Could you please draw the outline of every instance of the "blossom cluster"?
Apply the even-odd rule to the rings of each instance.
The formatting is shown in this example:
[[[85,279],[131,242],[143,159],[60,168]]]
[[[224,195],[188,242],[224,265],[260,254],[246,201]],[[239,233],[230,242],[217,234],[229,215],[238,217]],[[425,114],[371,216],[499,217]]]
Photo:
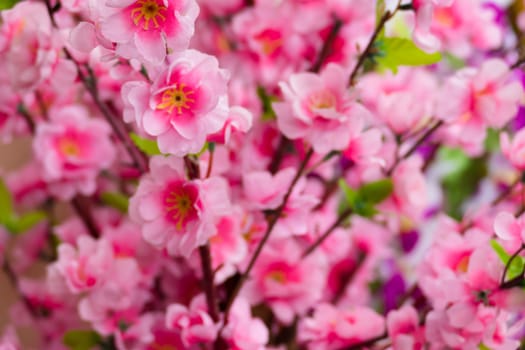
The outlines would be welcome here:
[[[525,69],[525,6],[524,0],[275,0],[10,0],[0,7],[0,135],[2,154],[26,142],[30,154],[17,169],[0,168],[0,262],[8,287],[18,297],[5,312],[10,322],[0,326],[0,350],[39,349],[197,350],[372,349],[413,350],[431,349],[514,350],[525,344]],[[30,337],[22,336],[24,327],[30,329]]]

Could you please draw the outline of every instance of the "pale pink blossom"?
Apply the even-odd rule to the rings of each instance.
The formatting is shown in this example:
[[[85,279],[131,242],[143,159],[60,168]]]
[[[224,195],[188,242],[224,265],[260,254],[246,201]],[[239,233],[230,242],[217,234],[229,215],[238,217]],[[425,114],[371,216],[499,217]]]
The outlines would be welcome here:
[[[185,346],[189,347],[201,343],[211,343],[217,336],[220,325],[215,323],[207,311],[204,298],[201,294],[193,299],[189,307],[179,304],[175,304],[169,305],[166,314],[166,328],[181,331],[181,338]]]
[[[478,68],[463,68],[453,76],[447,79],[439,94],[436,111],[438,117],[450,123],[458,124],[465,127],[470,126],[488,126],[496,128],[501,128],[515,116],[523,96],[523,89],[519,81],[511,81],[511,73],[507,64],[499,59],[488,59]]]
[[[150,173],[143,177],[136,192],[130,201],[130,217],[141,225],[144,240],[159,248],[166,248],[170,254],[189,256],[196,247],[202,245],[217,232],[216,224],[221,216],[228,214],[230,210],[229,191],[226,181],[218,177],[213,177],[203,180],[198,179],[186,180],[183,162],[181,158],[157,156],[150,161]]]
[[[284,197],[296,173],[296,170],[292,168],[286,168],[273,175],[266,171],[253,172],[245,174],[243,177],[243,188],[245,197],[248,201],[247,205],[255,209],[275,209],[281,205]]]
[[[328,303],[320,303],[315,309],[313,316],[307,317],[300,323],[299,332],[299,338],[301,341],[308,342],[308,349],[317,350],[334,350],[353,345],[379,336],[385,332],[385,321],[383,317],[373,310],[363,306],[358,306],[348,309],[340,309]]]
[[[89,118],[86,110],[80,106],[74,105],[64,107],[50,112],[51,121],[38,124],[33,144],[33,149],[43,169],[42,177],[51,186],[55,187],[54,193],[63,198],[70,198],[77,192],[89,195],[95,192],[96,185],[95,181],[100,171],[109,168],[116,156],[116,150],[110,138],[110,128],[104,121]]]
[[[249,303],[244,298],[237,298],[232,306],[228,323],[224,329],[223,334],[229,345],[229,349],[234,350],[266,350],[265,346],[269,340],[269,331],[261,319],[252,317]]]
[[[359,86],[364,105],[396,134],[402,134],[406,132],[415,131],[425,123],[434,113],[437,84],[435,77],[428,72],[422,69],[411,69],[403,68],[395,75],[389,72],[382,74],[369,74],[360,79]]]
[[[388,313],[386,318],[386,322],[388,334],[392,341],[393,347],[392,345],[393,350],[418,350],[423,349],[424,339],[423,329],[419,325],[419,319],[417,311],[414,307],[406,305],[398,310],[394,310]]]
[[[144,82],[134,81],[124,84],[122,88],[122,94],[125,104],[124,119],[129,122],[135,121],[139,127],[149,135],[157,137],[158,146],[161,152],[182,156],[191,153],[198,153],[204,145],[208,135],[216,133],[224,127],[229,115],[228,99],[226,94],[228,77],[225,71],[219,68],[217,59],[194,50],[187,50],[182,53],[170,56],[170,66],[158,75],[152,85]]]
[[[525,129],[520,129],[514,136],[512,140],[506,132],[502,132],[500,135],[500,143],[501,149],[503,153],[513,166],[519,170],[525,170]]]
[[[303,139],[311,144],[314,150],[318,153],[324,154],[334,150],[341,150],[348,146],[352,134],[358,134],[353,130],[363,125],[355,121],[364,118],[368,118],[370,113],[360,104],[356,102],[354,98],[347,90],[348,74],[342,67],[330,63],[320,74],[308,73],[298,73],[291,76],[288,82],[281,82],[280,86],[285,101],[272,103],[276,113],[278,126],[282,133],[290,139]]]
[[[270,306],[278,319],[287,324],[292,322],[294,315],[303,315],[321,298],[322,290],[316,287],[322,284],[325,277],[325,268],[323,260],[315,254],[303,259],[301,257],[301,249],[294,241],[286,239],[275,241],[263,250],[251,274],[251,278],[246,284],[243,291],[250,303],[265,302]]]
[[[108,241],[103,239],[97,241],[90,237],[86,236],[82,236],[77,239],[76,247],[66,243],[61,244],[58,248],[58,261],[49,268],[56,269],[64,278],[71,292],[78,293],[92,289],[100,285],[108,276],[108,269],[112,266],[114,256],[110,245]]]
[[[103,16],[100,25],[100,31],[107,40],[116,43],[116,53],[126,58],[136,58],[157,64],[163,62],[167,52],[179,52],[187,48],[194,31],[194,23],[199,13],[199,8],[195,0],[106,0],[105,5],[108,9],[109,15]]]
[[[520,243],[525,244],[525,219],[522,217],[516,218],[511,214],[507,212],[500,212],[496,217],[494,221],[494,230],[497,236],[503,240],[508,241],[515,243]]]

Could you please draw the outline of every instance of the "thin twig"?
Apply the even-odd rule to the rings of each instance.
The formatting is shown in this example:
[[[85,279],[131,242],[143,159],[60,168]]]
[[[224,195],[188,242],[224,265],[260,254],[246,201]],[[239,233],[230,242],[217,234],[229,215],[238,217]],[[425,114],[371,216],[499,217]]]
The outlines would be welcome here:
[[[349,86],[355,86],[355,80],[358,74],[360,69],[363,65],[365,61],[369,56],[371,52],[377,38],[382,31],[385,25],[395,14],[401,5],[401,0],[396,7],[393,12],[387,11],[381,17],[378,24],[375,29],[364,51],[359,57],[357,62],[350,76],[348,83]]]
[[[352,209],[348,208],[344,212],[340,214],[336,220],[318,239],[309,247],[303,252],[302,257],[303,258],[307,257],[309,255],[325,241],[331,233],[343,223],[352,213]]]
[[[396,159],[390,168],[389,168],[386,173],[389,177],[402,160],[407,158],[411,156],[429,137],[441,127],[445,123],[441,120],[439,120],[420,137],[404,155]]]
[[[510,257],[505,266],[501,279],[500,284],[500,288],[504,288],[503,287],[506,283],[505,279],[508,271],[514,259],[516,259],[523,250],[525,250],[525,244],[521,244],[523,245]],[[521,277],[521,280],[523,280],[523,272],[522,275],[516,277]]]
[[[283,199],[281,205],[270,214],[267,228],[263,237],[256,248],[252,257],[250,260],[246,269],[241,275],[233,291],[230,295],[226,303],[225,314],[225,324],[227,324],[229,313],[234,301],[248,277],[268,239],[269,239],[275,225],[281,216],[296,184],[302,175],[307,165],[313,154],[313,150],[311,148],[305,156]]]

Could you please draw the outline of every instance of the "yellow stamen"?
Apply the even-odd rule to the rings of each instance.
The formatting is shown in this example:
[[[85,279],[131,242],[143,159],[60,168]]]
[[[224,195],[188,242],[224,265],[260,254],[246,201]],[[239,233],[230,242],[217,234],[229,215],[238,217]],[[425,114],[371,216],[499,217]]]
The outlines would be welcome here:
[[[157,109],[163,110],[167,109],[168,113],[172,113],[176,109],[178,114],[182,114],[184,109],[192,109],[190,104],[195,102],[195,100],[189,96],[194,95],[194,91],[190,90],[184,90],[185,84],[176,84],[175,87],[165,90],[162,94],[161,99],[161,103],[157,107]]]
[[[131,17],[133,21],[136,26],[142,26],[142,28],[146,30],[150,29],[150,22],[154,22],[153,23],[154,28],[159,28],[160,26],[159,20],[163,22],[167,19],[163,13],[167,12],[167,8],[154,0],[138,0],[136,3],[137,6],[131,11]]]

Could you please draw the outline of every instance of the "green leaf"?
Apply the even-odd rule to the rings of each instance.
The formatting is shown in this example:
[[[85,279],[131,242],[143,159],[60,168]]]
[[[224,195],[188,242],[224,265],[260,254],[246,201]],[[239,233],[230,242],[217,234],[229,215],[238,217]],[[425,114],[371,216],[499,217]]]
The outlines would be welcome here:
[[[444,194],[445,204],[445,210],[447,214],[456,219],[461,219],[463,212],[463,205],[477,190],[481,181],[488,173],[486,156],[482,156],[477,158],[473,158],[467,155],[458,148],[450,148],[442,147],[438,153],[438,157],[443,165],[443,168],[452,170],[442,178],[442,183]]]
[[[157,144],[155,141],[140,137],[140,136],[134,133],[130,133],[129,135],[134,143],[141,151],[150,156],[162,154],[159,149]]]
[[[485,148],[487,151],[492,152],[497,152],[499,149],[499,141],[500,137],[498,131],[492,128],[488,128],[487,130],[487,134],[484,142]]]
[[[460,69],[466,66],[466,65],[465,61],[460,58],[449,53],[445,53],[444,56],[450,67],[456,70]]]
[[[392,70],[392,72],[397,73],[398,67],[401,66],[419,66],[430,65],[439,62],[442,57],[440,53],[429,54],[418,48],[410,39],[391,37],[385,37],[376,43],[380,53],[374,58],[380,67]]]
[[[5,184],[1,179],[0,182],[0,224],[5,224],[10,218],[13,214],[13,206],[11,193]]]
[[[358,196],[357,192],[348,186],[348,184],[342,179],[341,178],[338,182],[339,187],[343,192],[344,195],[347,202],[351,205],[355,202]]]
[[[344,180],[340,179],[338,183],[341,190],[342,190],[346,200],[347,207],[350,207],[355,214],[368,218],[374,216],[377,212],[374,206],[377,202],[375,204],[371,199],[367,198],[361,192],[361,188],[357,191],[349,187],[347,183]],[[345,209],[344,206],[341,210],[341,211]],[[373,192],[371,190],[370,194]]]
[[[102,340],[100,336],[96,332],[89,330],[72,330],[67,332],[66,332],[63,338],[63,342],[69,349],[74,350],[88,350],[92,349],[98,345]]]
[[[277,98],[275,96],[269,95],[263,87],[259,86],[257,89],[257,94],[262,103],[262,110],[263,108],[262,116],[262,120],[265,121],[275,120],[276,116],[272,106],[272,102],[277,101]]]
[[[4,0],[0,1],[0,10],[4,10],[12,8],[19,0]]]
[[[25,214],[19,217],[13,215],[8,220],[5,225],[8,231],[9,231],[13,234],[19,234],[27,232],[29,230],[42,221],[44,221],[47,217],[46,213],[41,211],[33,211]]]
[[[123,213],[127,213],[128,211],[129,202],[129,198],[123,194],[118,192],[105,192],[101,194],[100,198],[103,203],[116,209],[122,212]]]
[[[506,279],[510,280],[514,278],[522,275],[524,271],[525,262],[523,257],[517,255],[512,261],[507,271]],[[511,257],[511,255],[507,253],[503,247],[495,240],[491,240],[490,244],[493,249],[496,253],[505,266],[507,265]]]
[[[480,343],[479,346],[479,350],[491,350],[491,349],[482,343]]]
[[[393,190],[393,184],[391,179],[383,179],[378,181],[372,182],[365,184],[360,188],[358,192],[361,199],[366,202],[377,204],[383,201],[388,198],[391,194]]]

